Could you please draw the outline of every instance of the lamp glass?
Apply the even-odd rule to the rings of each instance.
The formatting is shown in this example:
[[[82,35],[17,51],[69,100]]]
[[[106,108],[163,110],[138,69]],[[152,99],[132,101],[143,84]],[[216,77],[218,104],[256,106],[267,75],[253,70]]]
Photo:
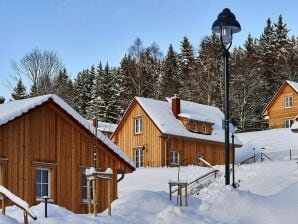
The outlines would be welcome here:
[[[232,30],[230,26],[222,26],[221,31],[221,36],[223,44],[226,46],[230,45],[232,41]]]

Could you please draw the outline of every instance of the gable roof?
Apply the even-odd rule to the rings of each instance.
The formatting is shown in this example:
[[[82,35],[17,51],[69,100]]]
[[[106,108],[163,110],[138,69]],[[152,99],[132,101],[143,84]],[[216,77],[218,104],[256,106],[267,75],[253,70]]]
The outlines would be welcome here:
[[[284,89],[286,85],[289,85],[297,94],[298,92],[298,83],[297,83],[293,81],[285,80],[285,81],[280,87],[273,97],[271,99],[262,112],[262,115],[265,115],[266,111],[270,108],[276,99],[280,94],[283,89]]]
[[[136,97],[134,98],[140,105],[163,134],[194,139],[217,142],[224,143],[225,141],[224,134],[224,130],[222,127],[222,121],[224,118],[224,114],[216,107],[204,105],[187,101],[181,100],[181,112],[178,116],[186,117],[190,119],[207,122],[213,124],[213,131],[211,135],[207,135],[196,133],[191,132],[187,130],[183,123],[176,118],[173,113],[172,110],[171,100],[168,97],[167,101],[161,101],[148,98]],[[235,144],[239,145],[243,144],[235,137]],[[230,130],[233,131],[233,126],[230,124]]]
[[[51,100],[56,104],[61,107],[64,111],[90,132],[91,134],[95,134],[95,129],[90,122],[84,118],[77,112],[59,97],[53,94],[48,94],[50,95],[46,95],[20,100],[16,100],[8,102],[9,103],[0,104],[0,126],[1,126],[21,116],[25,113],[32,109],[45,103]],[[97,138],[105,145],[114,153],[124,160],[127,164],[133,168],[135,168],[135,165],[133,161],[129,159],[129,157],[116,145],[107,137],[99,131],[97,133]]]

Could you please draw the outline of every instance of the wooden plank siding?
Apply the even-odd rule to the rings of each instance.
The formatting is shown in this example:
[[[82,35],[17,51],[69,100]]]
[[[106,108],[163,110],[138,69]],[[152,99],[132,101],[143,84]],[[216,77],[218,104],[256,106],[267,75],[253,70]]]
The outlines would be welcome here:
[[[267,111],[266,115],[269,116],[269,127],[272,128],[284,128],[285,126],[285,120],[289,119],[293,119],[297,116],[298,112],[298,95],[296,91],[290,86],[287,83],[283,89],[282,88],[279,94],[274,101],[270,107]],[[293,97],[293,107],[289,108],[285,108],[284,99],[285,95],[286,95],[290,93]]]
[[[51,197],[55,203],[68,209],[78,213],[87,213],[87,204],[82,203],[82,174],[84,170],[82,167],[89,167],[93,165],[92,154],[92,145],[95,137],[89,132],[54,103],[50,101],[39,106],[25,114],[1,126],[0,127],[0,157],[9,159],[6,161],[0,161],[0,170],[3,174],[3,185],[30,204],[33,205],[37,203],[35,196],[35,179],[36,167],[48,167],[51,171]],[[97,141],[98,157],[96,166],[102,168],[103,172],[108,167],[112,168],[115,174],[112,181],[113,189],[112,193],[113,199],[117,199],[117,172],[133,172],[132,168],[125,164],[101,142]],[[107,206],[107,184],[103,181],[98,181],[97,190],[101,192],[98,196],[98,211],[103,211]]]
[[[161,166],[163,163],[163,154],[161,150],[162,146],[162,135],[155,125],[138,103],[134,103],[131,108],[131,110],[118,132],[114,135],[112,139],[118,146],[120,148],[128,155],[130,159],[135,160],[134,155],[134,149],[145,146],[144,155],[144,166]],[[134,119],[138,117],[143,117],[143,130],[141,134],[135,134],[134,127]]]
[[[164,166],[165,164],[164,154],[165,145],[167,145],[167,165],[170,165],[170,151],[173,149],[179,151],[180,156],[180,160],[183,165],[196,164],[197,162],[196,158],[199,153],[203,154],[204,159],[213,164],[224,164],[224,152],[225,148],[224,143],[208,142],[201,140],[189,139],[170,136],[168,141],[166,140],[169,136],[163,135],[148,115],[136,101],[134,101],[129,108],[112,137],[112,140],[133,160],[135,160],[134,155],[134,148],[145,146],[144,155],[144,166],[155,167]],[[134,134],[134,118],[141,117],[143,118],[143,130],[142,134]],[[198,122],[198,125],[207,124],[207,131],[213,131],[210,123]],[[232,146],[231,148],[230,158],[232,159]],[[182,120],[187,124],[186,118]]]

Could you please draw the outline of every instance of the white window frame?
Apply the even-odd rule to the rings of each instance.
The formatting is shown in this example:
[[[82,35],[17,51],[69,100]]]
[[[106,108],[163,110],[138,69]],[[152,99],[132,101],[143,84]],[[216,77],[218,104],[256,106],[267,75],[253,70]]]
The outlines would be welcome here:
[[[193,131],[196,132],[198,132],[198,127],[197,123],[192,123],[193,127]]]
[[[138,118],[134,118],[134,130],[135,134],[141,134],[143,131],[143,118],[141,117],[136,117]]]
[[[285,122],[285,128],[290,128],[293,124],[294,123],[294,119],[286,119]]]
[[[138,148],[134,149],[134,159],[136,166],[136,168],[144,167],[144,149],[142,148]]]
[[[35,196],[37,200],[41,200],[43,196],[40,197],[36,195],[37,193],[37,184],[45,185],[46,184],[48,185],[48,195],[47,195],[50,199],[51,197],[51,169],[49,168],[45,168],[37,167],[35,173],[36,171],[35,175],[38,175],[36,174],[38,170],[39,171],[47,171],[48,173],[48,183],[44,183],[43,183],[41,179],[41,182],[37,182],[35,177],[35,186],[36,190],[35,188],[36,191]]]
[[[284,96],[284,107],[287,108],[292,108],[293,106],[293,95],[292,94],[288,94]]]
[[[208,133],[207,130],[207,126],[206,125],[202,125],[202,132],[204,133]]]
[[[176,150],[171,150],[170,153],[170,157],[171,161],[170,159],[172,165],[179,165],[180,163],[180,155],[178,151]]]

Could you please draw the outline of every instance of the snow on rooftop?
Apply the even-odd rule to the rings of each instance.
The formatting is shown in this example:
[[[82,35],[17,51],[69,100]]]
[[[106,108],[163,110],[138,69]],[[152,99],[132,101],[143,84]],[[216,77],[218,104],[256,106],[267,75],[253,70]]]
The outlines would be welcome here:
[[[181,114],[178,116],[186,116],[191,119],[213,123],[213,130],[211,135],[207,135],[195,133],[188,131],[182,123],[173,115],[171,106],[171,102],[155,100],[153,99],[138,97],[136,99],[142,107],[147,113],[163,134],[178,136],[189,138],[196,139],[219,142],[224,142],[224,130],[222,127],[222,121],[224,117],[223,113],[216,107],[209,106],[191,102],[181,100]],[[235,139],[235,144],[242,144],[236,137]],[[233,129],[232,125],[230,125],[231,132]]]
[[[8,102],[9,103],[0,104],[0,126],[18,117],[32,109],[46,102],[51,99],[88,130],[92,133],[95,133],[95,130],[91,123],[83,117],[59,97],[53,94],[48,94],[50,95],[46,95],[20,100],[16,100]],[[133,161],[129,159],[129,157],[117,146],[106,136],[99,131],[97,134],[97,138],[101,141],[111,149],[117,154],[125,161],[133,167],[136,167]]]
[[[293,81],[286,80],[287,83],[297,92],[298,92],[298,83]]]
[[[103,132],[107,132],[112,133],[116,130],[117,126],[117,124],[110,123],[104,122],[100,122],[99,120],[98,125],[98,129]]]

